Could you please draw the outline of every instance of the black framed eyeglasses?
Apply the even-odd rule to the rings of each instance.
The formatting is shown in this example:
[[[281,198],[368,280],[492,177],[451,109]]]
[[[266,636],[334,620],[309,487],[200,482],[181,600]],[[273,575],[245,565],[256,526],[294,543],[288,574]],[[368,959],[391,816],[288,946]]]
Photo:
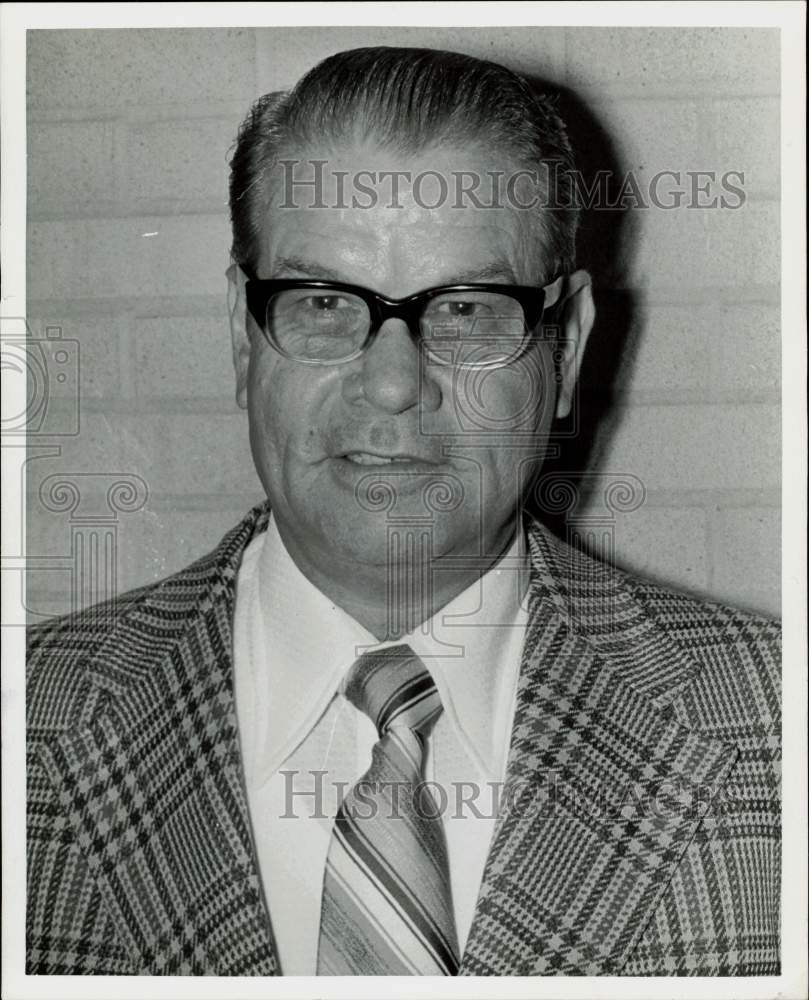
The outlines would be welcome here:
[[[475,283],[433,287],[402,299],[390,299],[364,287],[351,284],[313,280],[253,279],[246,281],[247,306],[273,348],[286,357],[308,365],[332,365],[348,362],[365,353],[386,320],[397,317],[405,322],[411,334],[433,362],[467,368],[497,368],[512,362],[523,350],[542,320],[543,312],[559,302],[563,280],[561,276],[542,288],[517,285]]]

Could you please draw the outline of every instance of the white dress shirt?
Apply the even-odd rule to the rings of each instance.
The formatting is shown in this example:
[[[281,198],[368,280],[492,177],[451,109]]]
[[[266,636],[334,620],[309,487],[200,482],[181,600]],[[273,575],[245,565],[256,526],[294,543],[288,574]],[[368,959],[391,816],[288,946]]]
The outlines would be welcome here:
[[[467,939],[495,821],[497,794],[504,777],[527,614],[522,604],[527,578],[524,538],[520,533],[505,556],[481,578],[412,633],[393,643],[382,643],[308,581],[287,552],[272,518],[267,530],[247,547],[238,575],[234,633],[236,706],[249,806],[260,871],[283,975],[315,975],[322,885],[333,818],[342,794],[367,770],[377,735],[373,723],[341,694],[341,686],[356,657],[366,650],[406,642],[422,659],[434,678],[444,709],[429,740],[425,774],[441,806],[445,827],[455,916],[461,951]]]

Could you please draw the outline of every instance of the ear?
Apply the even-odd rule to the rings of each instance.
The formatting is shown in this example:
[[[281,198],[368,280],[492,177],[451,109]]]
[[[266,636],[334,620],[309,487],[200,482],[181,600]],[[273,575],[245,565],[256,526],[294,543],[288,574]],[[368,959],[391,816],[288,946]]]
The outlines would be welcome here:
[[[571,409],[575,390],[587,341],[595,319],[595,306],[593,301],[590,276],[586,271],[578,270],[567,277],[562,300],[559,306],[560,316],[560,343],[563,353],[559,369],[561,378],[556,406],[556,418],[561,419],[567,417]]]
[[[247,389],[250,352],[250,339],[247,328],[247,311],[245,289],[246,277],[240,266],[233,261],[226,271],[228,283],[227,299],[232,342],[232,352],[236,381],[236,403],[242,410],[247,408]]]

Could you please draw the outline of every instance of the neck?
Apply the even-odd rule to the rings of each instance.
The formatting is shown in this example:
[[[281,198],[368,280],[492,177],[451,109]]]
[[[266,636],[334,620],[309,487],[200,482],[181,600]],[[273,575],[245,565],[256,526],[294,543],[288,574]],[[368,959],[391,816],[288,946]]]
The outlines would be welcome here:
[[[516,524],[514,520],[507,522],[485,548],[486,555],[453,552],[439,557],[423,556],[424,550],[420,545],[403,546],[401,556],[381,566],[337,561],[333,557],[327,560],[314,560],[296,544],[294,536],[286,533],[282,525],[278,525],[283,543],[298,568],[312,584],[380,641],[394,641],[413,631],[489,571],[507,551],[514,539]],[[332,571],[336,563],[341,567],[339,576]]]

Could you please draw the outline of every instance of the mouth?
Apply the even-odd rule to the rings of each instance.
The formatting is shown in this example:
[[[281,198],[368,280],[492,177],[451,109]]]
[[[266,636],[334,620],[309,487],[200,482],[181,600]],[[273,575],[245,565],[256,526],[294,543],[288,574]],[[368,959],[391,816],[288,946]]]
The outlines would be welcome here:
[[[384,466],[396,464],[421,465],[434,465],[430,461],[422,457],[410,454],[385,455],[361,451],[352,451],[340,456],[344,460],[359,466]]]

